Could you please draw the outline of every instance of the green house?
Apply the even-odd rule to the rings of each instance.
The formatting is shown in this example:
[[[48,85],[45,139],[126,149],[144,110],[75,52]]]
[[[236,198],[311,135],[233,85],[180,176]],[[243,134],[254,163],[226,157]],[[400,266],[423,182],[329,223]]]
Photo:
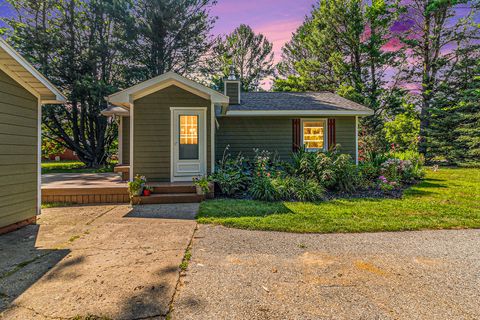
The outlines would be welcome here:
[[[240,153],[246,156],[251,156],[256,148],[278,153],[280,159],[288,160],[294,151],[304,146],[309,151],[326,150],[331,146],[339,144],[342,151],[349,154],[358,162],[358,118],[374,114],[371,109],[329,92],[241,92],[241,81],[232,76],[225,80],[224,86],[225,90],[221,93],[172,72],[164,74],[107,97],[110,107],[101,112],[107,116],[116,116],[119,120],[119,162],[129,169],[129,179],[138,174],[146,176],[149,181],[167,182],[190,181],[195,177],[208,174],[215,170],[215,163],[221,159],[227,146],[230,154],[234,155]]]
[[[41,173],[40,161],[41,131],[41,104],[52,104],[63,103],[67,100],[53,85],[2,39],[0,39],[0,234],[34,222],[37,215],[40,211]]]

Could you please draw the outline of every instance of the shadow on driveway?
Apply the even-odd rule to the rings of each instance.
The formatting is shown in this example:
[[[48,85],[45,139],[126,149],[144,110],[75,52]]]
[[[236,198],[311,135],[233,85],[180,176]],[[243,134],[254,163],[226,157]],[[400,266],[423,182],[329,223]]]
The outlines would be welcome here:
[[[39,225],[30,225],[19,230],[0,236],[0,312],[2,312],[7,306],[24,292],[56,265],[66,256],[71,252],[67,249],[40,249],[36,247],[36,242],[40,227]]]

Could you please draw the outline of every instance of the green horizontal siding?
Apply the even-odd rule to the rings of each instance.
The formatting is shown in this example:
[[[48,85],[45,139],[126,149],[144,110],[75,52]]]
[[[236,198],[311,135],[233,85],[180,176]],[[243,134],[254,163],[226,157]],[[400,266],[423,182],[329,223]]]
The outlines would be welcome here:
[[[355,158],[355,154],[356,150],[355,143],[356,139],[355,138],[355,123],[356,125],[355,117],[335,117],[336,129],[336,143],[340,145],[340,150],[342,153],[346,153],[351,155],[354,160]]]
[[[134,101],[134,129],[133,133],[134,139],[134,156],[133,171],[134,175],[138,174],[146,176],[149,181],[170,181],[170,172],[171,142],[170,132],[171,114],[170,108],[174,107],[178,108],[207,107],[207,140],[207,171],[210,172],[211,168],[211,127],[210,123],[211,115],[211,102],[180,88],[174,86],[170,86],[140,99]]]
[[[36,98],[6,74],[0,70],[0,185],[0,228],[36,216],[37,198],[37,130],[38,102]]]
[[[225,148],[229,146],[228,152],[235,157],[239,152],[250,158],[254,156],[254,148],[265,150],[278,154],[281,160],[287,161],[291,159],[293,138],[292,134],[292,117],[222,117],[217,119],[220,126],[216,133],[216,159],[218,162],[222,158]],[[336,117],[336,142],[341,145],[341,152],[350,154],[354,159],[355,155],[355,117]]]
[[[291,119],[285,118],[234,117],[233,117],[224,117],[218,118],[219,126],[216,136],[216,155],[217,161],[222,158],[225,148],[229,146],[228,152],[235,157],[239,152],[250,158],[254,156],[254,149],[256,148],[273,152],[277,152],[279,157],[283,160],[287,160],[291,157],[292,149],[292,123]]]

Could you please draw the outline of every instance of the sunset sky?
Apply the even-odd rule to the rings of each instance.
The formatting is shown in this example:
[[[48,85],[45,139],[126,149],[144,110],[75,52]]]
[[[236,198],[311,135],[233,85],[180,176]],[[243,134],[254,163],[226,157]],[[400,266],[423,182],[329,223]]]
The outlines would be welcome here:
[[[239,25],[243,23],[251,26],[255,32],[264,34],[274,44],[275,60],[279,61],[282,46],[291,38],[291,34],[301,25],[306,15],[310,12],[315,0],[259,0],[255,1],[223,0],[219,0],[217,4],[212,10],[212,14],[219,17],[213,31],[216,34],[228,33],[232,31]]]
[[[243,23],[251,26],[255,32],[264,34],[269,41],[273,42],[276,63],[280,60],[282,46],[290,39],[292,34],[310,12],[317,0],[218,0],[218,2],[211,10],[212,15],[218,17],[213,30],[213,35],[225,34],[231,32],[238,26]],[[11,14],[11,10],[5,2],[5,0],[0,0],[0,16],[7,16]],[[466,5],[457,10],[458,16],[464,16],[469,10],[468,6]],[[406,25],[401,25],[397,24],[396,28],[400,30],[409,27]],[[480,24],[480,14],[475,20]]]

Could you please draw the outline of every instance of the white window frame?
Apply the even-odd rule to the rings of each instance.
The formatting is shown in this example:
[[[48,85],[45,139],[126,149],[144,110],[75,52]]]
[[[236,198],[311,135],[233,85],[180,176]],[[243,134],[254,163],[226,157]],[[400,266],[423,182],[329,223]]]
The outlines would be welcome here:
[[[185,181],[192,181],[192,178],[198,176],[197,174],[190,176],[175,176],[175,163],[176,159],[175,150],[175,127],[174,129],[175,121],[175,116],[174,118],[175,111],[193,111],[200,112],[203,117],[203,126],[199,126],[199,130],[202,130],[203,134],[200,137],[199,144],[200,150],[199,158],[201,166],[202,175],[207,174],[207,151],[208,153],[207,144],[207,134],[208,136],[207,125],[208,121],[207,116],[207,107],[170,107],[170,144],[171,148],[170,153],[170,182]]]
[[[328,119],[326,118],[305,118],[301,119],[301,144],[305,149],[305,150],[309,152],[326,151],[328,150]],[[316,122],[314,121],[318,122],[320,121],[324,122],[324,146],[322,149],[316,148],[306,148],[305,144],[304,143],[304,122]]]

